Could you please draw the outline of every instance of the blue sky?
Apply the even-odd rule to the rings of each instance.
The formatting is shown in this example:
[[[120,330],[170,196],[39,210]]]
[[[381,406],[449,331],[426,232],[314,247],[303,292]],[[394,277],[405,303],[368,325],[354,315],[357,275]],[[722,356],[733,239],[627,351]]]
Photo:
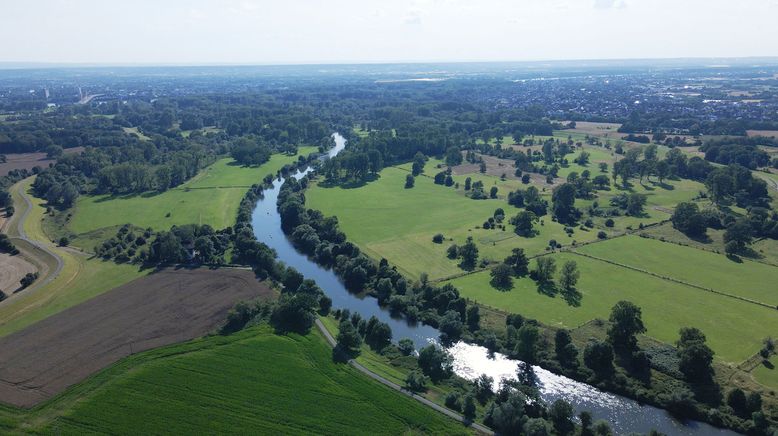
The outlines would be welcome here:
[[[525,60],[759,56],[778,56],[778,0],[433,0],[287,0],[281,1],[259,0],[0,0],[0,62],[43,62],[189,64],[217,63],[242,64],[428,61],[518,61]]]

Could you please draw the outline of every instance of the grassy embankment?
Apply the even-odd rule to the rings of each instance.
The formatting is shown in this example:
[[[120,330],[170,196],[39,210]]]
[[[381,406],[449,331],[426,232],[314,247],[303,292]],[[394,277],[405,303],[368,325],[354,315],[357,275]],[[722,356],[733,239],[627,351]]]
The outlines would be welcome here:
[[[368,378],[348,365],[333,363],[330,349],[318,331],[302,336],[293,334],[282,336],[271,333],[268,327],[255,327],[230,336],[213,336],[134,355],[99,373],[51,401],[28,412],[0,407],[0,427],[9,432],[37,431],[67,434],[100,433],[213,433],[362,434],[366,432],[388,434],[419,433],[442,434],[463,434],[469,432],[458,423]]]

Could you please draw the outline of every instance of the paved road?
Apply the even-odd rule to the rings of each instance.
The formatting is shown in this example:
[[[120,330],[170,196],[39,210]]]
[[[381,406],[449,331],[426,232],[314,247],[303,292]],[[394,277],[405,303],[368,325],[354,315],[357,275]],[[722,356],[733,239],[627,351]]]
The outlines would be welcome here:
[[[478,423],[471,423],[467,424],[467,420],[461,415],[451,410],[441,406],[425,398],[405,389],[401,386],[386,379],[368,369],[351,358],[348,363],[366,375],[393,389],[402,393],[420,402],[425,405],[458,421],[468,425],[476,430],[480,433],[494,436],[494,432],[488,428]],[[322,333],[332,347],[336,347],[336,341],[320,320],[316,318],[315,322],[317,327]]]
[[[26,209],[19,218],[17,222],[17,230],[18,238],[27,242],[37,249],[51,256],[55,259],[57,264],[54,270],[49,272],[43,280],[38,280],[33,286],[27,289],[25,293],[28,294],[33,290],[41,287],[50,282],[59,275],[63,268],[64,262],[60,256],[43,244],[38,241],[33,240],[28,237],[24,229],[24,223],[28,216],[33,206],[28,194],[24,191],[23,186],[19,186],[17,191],[26,204]],[[35,253],[28,253],[28,255],[35,257]]]

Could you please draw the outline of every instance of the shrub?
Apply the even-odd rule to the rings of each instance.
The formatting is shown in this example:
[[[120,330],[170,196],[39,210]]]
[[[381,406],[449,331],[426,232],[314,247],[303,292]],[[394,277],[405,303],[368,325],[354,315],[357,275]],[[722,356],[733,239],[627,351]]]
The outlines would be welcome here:
[[[406,382],[406,386],[412,391],[417,392],[421,392],[426,390],[426,378],[419,370],[414,370],[407,375]]]
[[[444,235],[440,233],[433,235],[432,241],[437,244],[441,244],[444,240]]]
[[[398,348],[401,354],[405,356],[409,356],[415,351],[415,347],[413,341],[407,338],[403,338],[398,343]]]
[[[461,396],[458,392],[452,391],[447,394],[445,400],[445,405],[449,408],[458,412],[461,412],[462,408],[461,400]]]

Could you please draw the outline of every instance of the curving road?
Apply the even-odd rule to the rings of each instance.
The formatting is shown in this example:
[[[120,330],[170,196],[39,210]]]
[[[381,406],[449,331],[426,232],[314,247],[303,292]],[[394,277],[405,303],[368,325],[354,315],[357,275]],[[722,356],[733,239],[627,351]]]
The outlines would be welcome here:
[[[33,206],[28,194],[24,191],[22,183],[17,188],[18,195],[26,202],[26,207],[24,211],[17,221],[16,238],[23,240],[28,243],[36,249],[41,251],[53,257],[56,261],[56,266],[53,271],[49,271],[44,279],[39,280],[31,287],[26,290],[26,294],[49,283],[57,277],[63,269],[64,263],[61,257],[47,246],[40,242],[29,238],[24,229],[24,224]],[[31,257],[35,257],[35,253],[28,253]],[[45,264],[45,260],[40,262]]]
[[[420,402],[425,405],[458,421],[476,430],[480,433],[490,435],[494,435],[493,431],[483,425],[473,422],[471,423],[461,415],[451,410],[441,406],[423,397],[413,393],[373,372],[368,369],[351,358],[348,363],[361,372],[373,379]],[[316,318],[315,323],[317,327],[322,333],[332,348],[336,347],[336,341],[320,320]]]

